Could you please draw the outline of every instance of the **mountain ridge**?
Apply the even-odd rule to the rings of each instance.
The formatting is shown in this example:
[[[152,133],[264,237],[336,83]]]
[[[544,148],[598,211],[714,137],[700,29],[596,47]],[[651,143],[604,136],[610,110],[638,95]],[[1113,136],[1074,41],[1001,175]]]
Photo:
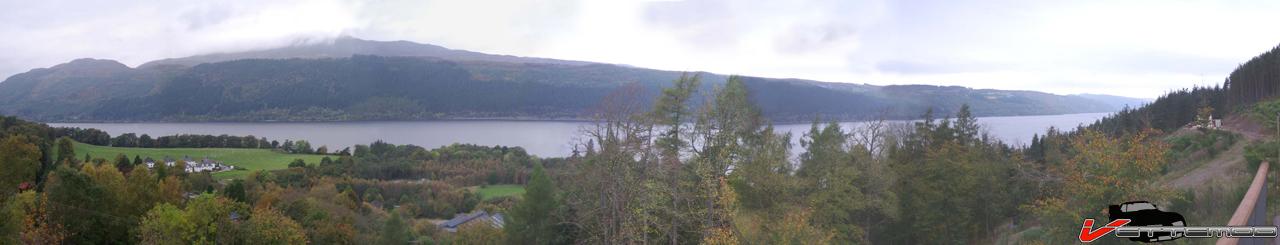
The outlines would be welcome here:
[[[346,37],[331,42],[234,53],[223,53],[157,60],[132,68],[112,60],[81,59],[12,76],[0,84],[0,112],[46,121],[341,121],[364,120],[426,120],[474,118],[583,119],[597,102],[622,87],[638,85],[644,104],[683,73],[603,63],[486,54],[406,41],[369,41]],[[931,107],[940,115],[947,115],[961,104],[970,104],[978,116],[1036,115],[1116,111],[1120,108],[1084,96],[1051,94],[1037,91],[981,89],[953,86],[915,85],[875,85],[742,76],[765,114],[776,121],[799,122],[821,118],[841,120],[870,119],[881,116],[893,119],[915,118]],[[704,81],[701,91],[711,91],[729,76],[697,71]]]
[[[167,65],[192,66],[204,63],[211,63],[244,59],[277,59],[300,58],[339,58],[357,55],[432,57],[457,60],[526,63],[538,63],[579,65],[592,64],[596,62],[574,61],[553,59],[491,54],[463,50],[451,49],[436,45],[411,42],[402,40],[392,41],[379,41],[365,40],[347,36],[341,36],[316,43],[302,42],[282,47],[236,52],[207,54],[176,58],[169,58],[152,61],[141,64],[137,68],[144,68]]]

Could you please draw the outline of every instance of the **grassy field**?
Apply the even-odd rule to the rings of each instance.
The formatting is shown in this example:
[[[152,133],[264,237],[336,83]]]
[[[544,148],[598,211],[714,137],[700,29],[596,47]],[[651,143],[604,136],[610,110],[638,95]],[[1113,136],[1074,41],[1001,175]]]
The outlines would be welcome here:
[[[500,197],[522,195],[525,191],[523,186],[519,185],[490,185],[486,187],[475,186],[469,187],[480,195],[483,200],[488,200]]]
[[[144,159],[148,157],[159,160],[167,156],[176,159],[180,159],[185,156],[198,160],[207,157],[213,160],[222,162],[229,165],[236,166],[251,170],[265,169],[270,170],[287,168],[288,163],[296,159],[302,159],[309,164],[318,164],[324,155],[287,154],[264,149],[205,148],[133,148],[98,146],[80,143],[76,142],[75,150],[77,157],[83,157],[86,153],[95,158],[113,159],[118,154],[126,154],[131,160],[136,156],[140,156]],[[214,177],[219,179],[240,178],[251,172],[243,169],[216,173]]]

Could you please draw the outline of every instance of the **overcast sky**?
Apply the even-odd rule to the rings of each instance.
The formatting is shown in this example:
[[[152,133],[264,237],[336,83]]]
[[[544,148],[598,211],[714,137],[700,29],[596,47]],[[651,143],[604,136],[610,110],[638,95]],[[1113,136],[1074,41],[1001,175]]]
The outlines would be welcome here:
[[[1174,88],[1218,84],[1238,64],[1280,43],[1280,1],[961,1],[723,0],[655,1],[609,0],[421,0],[149,1],[0,1],[0,78],[85,57],[112,59],[134,66],[155,59],[280,46],[299,39],[348,35],[371,40],[406,40],[482,52],[615,63],[670,70],[700,70],[720,73],[858,83],[958,85],[979,88],[1036,90],[1061,94],[1099,93],[1152,98]]]

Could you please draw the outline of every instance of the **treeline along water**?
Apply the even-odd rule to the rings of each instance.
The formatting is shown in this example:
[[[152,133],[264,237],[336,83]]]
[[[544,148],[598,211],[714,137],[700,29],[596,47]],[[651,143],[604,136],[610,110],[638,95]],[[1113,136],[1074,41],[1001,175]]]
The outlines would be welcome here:
[[[581,127],[591,123],[572,121],[517,121],[495,120],[460,120],[456,121],[383,121],[361,122],[305,122],[299,123],[267,122],[213,123],[50,123],[50,126],[92,128],[104,130],[114,136],[125,133],[149,134],[153,137],[180,134],[197,134],[246,136],[250,135],[278,140],[306,140],[316,147],[323,145],[335,150],[358,144],[367,144],[376,140],[397,144],[412,144],[430,148],[457,143],[488,145],[521,146],[531,154],[547,157],[567,156],[572,153],[574,143]],[[992,136],[1014,145],[1028,144],[1033,135],[1044,132],[1049,126],[1070,130],[1081,124],[1089,124],[1109,113],[1085,113],[1058,115],[995,117],[982,117],[977,119]],[[800,150],[798,141],[809,128],[810,124],[787,124],[775,126],[780,130],[793,133],[793,154]],[[841,123],[844,128],[855,128],[864,122],[847,122]]]

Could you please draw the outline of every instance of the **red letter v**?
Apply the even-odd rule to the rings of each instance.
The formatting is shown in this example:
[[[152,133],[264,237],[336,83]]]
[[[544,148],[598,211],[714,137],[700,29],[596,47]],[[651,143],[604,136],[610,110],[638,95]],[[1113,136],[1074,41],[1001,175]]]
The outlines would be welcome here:
[[[1095,231],[1092,230],[1094,219],[1085,219],[1083,226],[1079,235],[1080,242],[1091,242],[1101,237],[1130,222],[1130,219],[1117,219],[1102,227]]]

